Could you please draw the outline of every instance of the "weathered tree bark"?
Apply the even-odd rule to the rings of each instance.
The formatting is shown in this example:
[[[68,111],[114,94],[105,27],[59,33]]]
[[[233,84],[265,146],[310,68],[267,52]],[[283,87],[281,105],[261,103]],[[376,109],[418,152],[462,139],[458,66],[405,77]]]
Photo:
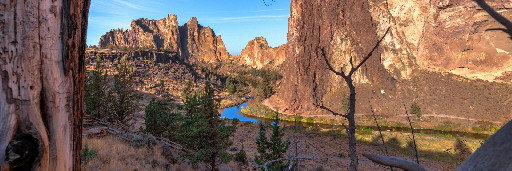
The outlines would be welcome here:
[[[80,170],[81,132],[82,128],[84,85],[84,61],[85,57],[87,20],[90,0],[0,0],[0,124],[0,170],[8,170],[12,169],[21,170]]]

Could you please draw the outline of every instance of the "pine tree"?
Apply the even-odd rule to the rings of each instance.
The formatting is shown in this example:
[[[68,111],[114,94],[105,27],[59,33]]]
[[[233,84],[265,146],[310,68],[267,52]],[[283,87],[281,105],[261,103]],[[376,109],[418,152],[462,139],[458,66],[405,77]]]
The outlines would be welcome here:
[[[159,136],[166,137],[170,139],[175,139],[176,134],[178,131],[184,116],[179,113],[172,112],[175,108],[171,101],[167,100],[160,101],[158,100],[152,99],[150,103],[146,106],[145,111],[145,116],[146,114],[145,121],[146,127],[145,131],[154,135]]]
[[[101,58],[100,54],[98,52],[96,59],[96,63],[93,71],[87,77],[85,81],[85,96],[86,110],[86,114],[101,118],[105,117],[106,114],[105,111],[108,111],[108,104],[104,100],[109,98],[107,82],[107,74],[104,70],[104,67]]]
[[[270,159],[270,155],[267,152],[267,147],[268,142],[266,136],[266,129],[262,122],[260,122],[259,125],[260,129],[256,141],[257,146],[257,150],[260,155],[259,156],[255,156],[255,159],[254,159],[257,164],[262,165],[268,160]]]
[[[182,153],[182,156],[189,159],[191,163],[204,162],[210,163],[210,169],[214,170],[217,164],[215,159],[220,158],[222,162],[228,162],[232,157],[225,151],[233,142],[228,138],[235,132],[235,125],[228,126],[225,121],[221,119],[218,111],[219,103],[219,99],[214,98],[214,91],[210,83],[206,83],[203,89],[198,91],[192,92],[190,82],[182,93],[187,118],[182,125],[182,131],[178,134],[180,140],[186,147],[195,151],[194,153]]]
[[[236,93],[236,83],[235,83],[233,78],[229,76],[228,77],[226,80],[226,87],[227,91],[229,94],[233,94]]]
[[[114,87],[111,93],[115,94],[112,104],[114,115],[112,119],[119,121],[124,121],[125,118],[134,112],[138,109],[137,100],[141,99],[141,95],[134,89],[134,79],[135,75],[134,72],[130,71],[131,63],[127,58],[127,55],[124,55],[121,59],[119,63],[116,67],[117,73],[114,77]]]
[[[282,139],[284,135],[284,128],[280,128],[278,113],[277,112],[274,121],[272,124],[272,133],[269,142],[265,135],[266,129],[260,121],[260,131],[257,138],[257,148],[259,155],[255,157],[255,162],[260,165],[263,165],[265,162],[278,159],[283,158],[290,144],[289,139],[283,142]],[[278,162],[274,162],[267,166],[269,170],[273,170],[275,171],[280,170],[284,170],[289,164],[289,162],[283,161]]]

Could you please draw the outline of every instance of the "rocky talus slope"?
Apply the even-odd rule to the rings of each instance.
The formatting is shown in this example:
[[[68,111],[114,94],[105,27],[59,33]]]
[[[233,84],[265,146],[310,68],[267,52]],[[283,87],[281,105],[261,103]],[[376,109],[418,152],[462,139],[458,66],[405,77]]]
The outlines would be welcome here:
[[[466,116],[482,119],[510,118],[511,112],[505,109],[512,107],[509,73],[512,69],[512,41],[506,33],[492,28],[503,28],[472,0],[370,0],[366,1],[350,0],[327,0],[323,1],[307,0],[291,0],[288,39],[286,50],[287,58],[283,65],[284,80],[275,96],[270,99],[271,104],[276,104],[282,111],[292,113],[314,113],[320,111],[314,106],[319,103],[338,105],[340,100],[334,94],[344,83],[342,78],[329,71],[320,51],[325,50],[329,62],[338,70],[344,66],[350,66],[350,60],[357,64],[373,47],[389,26],[391,32],[386,36],[378,49],[353,77],[359,85],[368,87],[359,91],[358,98],[358,112],[368,112],[368,100],[378,101],[382,106],[382,112],[395,113],[403,110],[403,103],[408,104],[412,101],[418,101],[426,113]],[[488,0],[487,2],[503,16],[512,20],[512,2],[503,0]],[[461,109],[453,110],[456,105],[462,105]],[[478,103],[469,99],[478,99]],[[492,110],[485,106],[494,106]],[[468,92],[463,95],[458,92]]]
[[[173,98],[177,99],[181,96],[181,92],[186,85],[187,81],[192,81],[197,87],[209,78],[206,73],[187,63],[182,61],[176,53],[171,51],[132,51],[128,52],[94,51],[88,51],[89,61],[88,70],[91,70],[94,66],[97,54],[99,54],[109,75],[115,75],[115,67],[123,56],[127,54],[127,59],[131,61],[136,80],[136,89],[143,93],[160,94],[161,86],[159,85],[161,80],[164,82],[164,86],[163,91],[168,92]],[[214,83],[214,87],[218,89],[220,85]]]

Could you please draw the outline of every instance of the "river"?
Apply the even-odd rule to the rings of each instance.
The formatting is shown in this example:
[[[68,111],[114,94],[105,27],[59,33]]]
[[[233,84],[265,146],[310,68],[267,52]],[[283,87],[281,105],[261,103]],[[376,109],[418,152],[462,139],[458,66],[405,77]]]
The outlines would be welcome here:
[[[260,121],[267,122],[272,122],[272,120],[261,118],[256,117],[246,116],[240,113],[240,110],[244,107],[248,106],[248,103],[243,103],[243,104],[219,110],[222,118],[232,119],[236,118],[242,121],[249,121],[255,123]],[[449,135],[455,137],[463,137],[477,139],[481,139],[485,140],[491,135],[485,134],[475,133],[456,131],[448,131],[429,129],[414,129],[414,133],[431,134],[436,134]],[[315,127],[327,129],[342,129],[341,125],[318,124],[297,122],[299,123],[287,121],[279,121],[284,126],[293,126],[297,125],[298,126]],[[396,127],[382,126],[379,128],[383,131],[390,131],[409,132],[412,130],[408,127]],[[357,126],[357,130],[362,128],[367,129],[378,130],[377,126]]]

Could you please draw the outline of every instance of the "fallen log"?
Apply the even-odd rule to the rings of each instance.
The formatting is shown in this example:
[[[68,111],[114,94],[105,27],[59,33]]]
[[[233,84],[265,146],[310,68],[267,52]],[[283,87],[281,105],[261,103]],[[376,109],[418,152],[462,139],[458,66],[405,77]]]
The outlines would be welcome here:
[[[364,154],[362,155],[376,163],[382,164],[383,165],[395,167],[403,169],[407,171],[425,171],[427,170],[420,165],[412,161],[407,160],[399,158],[383,156],[374,154]]]

